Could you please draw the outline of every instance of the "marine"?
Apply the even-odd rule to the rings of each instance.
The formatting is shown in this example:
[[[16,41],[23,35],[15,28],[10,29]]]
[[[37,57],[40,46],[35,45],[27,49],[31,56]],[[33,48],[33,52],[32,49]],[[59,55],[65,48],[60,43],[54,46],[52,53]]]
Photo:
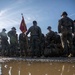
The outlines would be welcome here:
[[[8,55],[12,56],[10,55],[14,56],[13,55],[15,56],[17,52],[18,40],[18,36],[16,32],[16,28],[14,27],[13,26],[9,32],[8,31],[8,36],[10,39],[10,48],[9,52],[10,54]]]
[[[7,29],[3,28],[1,34],[0,32],[1,40],[2,50],[1,54],[2,52],[2,56],[4,56],[8,54],[9,46],[8,39],[7,35],[6,30]]]
[[[19,39],[20,51],[20,53],[21,51],[20,56],[28,56],[27,47],[27,38],[24,32],[22,32],[21,34],[20,32]]]
[[[36,56],[40,56],[40,52],[41,52],[39,48],[40,48],[40,41],[42,32],[41,34],[41,28],[37,25],[37,21],[34,20],[33,22],[33,26],[31,26],[28,30],[26,34],[26,37],[30,32],[30,40],[31,46],[31,50],[32,56],[31,54],[32,57]]]
[[[71,56],[72,55],[73,45],[72,33],[74,33],[73,20],[72,19],[68,17],[68,15],[66,11],[64,11],[61,16],[62,18],[59,20],[58,25],[58,32],[62,34],[61,41],[62,39],[64,51],[63,52],[64,55],[69,56],[70,55]]]

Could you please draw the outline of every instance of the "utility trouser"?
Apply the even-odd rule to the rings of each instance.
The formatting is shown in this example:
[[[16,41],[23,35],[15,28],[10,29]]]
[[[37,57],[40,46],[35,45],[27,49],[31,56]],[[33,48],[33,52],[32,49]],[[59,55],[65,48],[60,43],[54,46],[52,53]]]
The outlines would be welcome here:
[[[66,32],[62,33],[62,39],[64,46],[64,53],[67,54],[72,53],[73,45],[72,33],[70,32],[64,33]]]

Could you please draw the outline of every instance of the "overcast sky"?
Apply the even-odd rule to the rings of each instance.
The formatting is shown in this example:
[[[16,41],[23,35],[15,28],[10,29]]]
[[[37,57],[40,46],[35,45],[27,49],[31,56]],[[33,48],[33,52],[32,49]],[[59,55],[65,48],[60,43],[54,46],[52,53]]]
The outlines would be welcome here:
[[[21,13],[23,13],[24,17],[27,27],[27,30],[31,25],[32,27],[32,21],[35,20],[38,22],[38,26],[40,26],[42,31],[42,33],[46,34],[48,32],[47,27],[50,26],[51,26],[53,31],[57,31],[58,33],[58,21],[61,17],[62,12],[65,11],[67,12],[69,17],[74,20],[75,18],[75,0],[0,0],[0,30],[1,32],[2,28],[6,28],[6,29],[8,33],[9,29],[10,31],[13,26],[16,27],[17,31],[17,33],[21,33],[20,29],[19,28],[21,21],[22,20]]]

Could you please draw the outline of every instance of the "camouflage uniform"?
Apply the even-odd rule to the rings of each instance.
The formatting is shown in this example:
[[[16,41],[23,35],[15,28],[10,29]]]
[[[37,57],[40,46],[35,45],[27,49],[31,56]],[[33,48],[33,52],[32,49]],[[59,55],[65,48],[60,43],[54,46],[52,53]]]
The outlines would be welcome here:
[[[27,36],[30,32],[30,39],[31,45],[32,57],[35,55],[40,56],[40,52],[39,48],[40,44],[41,32],[41,30],[39,26],[37,26],[37,22],[35,21],[33,21],[33,26],[30,27],[26,34]]]
[[[72,48],[73,43],[72,40],[73,42],[72,36],[72,32],[74,32],[73,27],[74,29],[73,24],[73,20],[68,17],[67,18],[67,13],[65,12],[63,12],[61,16],[62,16],[64,17],[59,20],[58,28],[58,32],[61,33],[62,33],[62,41],[64,44],[64,54],[68,54],[72,53],[72,50],[73,46]]]
[[[51,56],[51,52],[53,56],[53,52],[51,51],[53,51],[55,47],[53,46],[55,41],[55,32],[51,30],[51,26],[47,26],[49,27],[47,28],[49,32],[46,34],[46,47],[47,47],[45,51],[46,51],[46,53],[44,52],[45,55]],[[48,51],[48,52],[47,53],[47,51]]]
[[[40,45],[41,55],[44,56],[45,44],[45,37],[43,33],[42,32],[40,44],[42,45]]]
[[[2,50],[2,55],[7,55],[8,53],[9,46],[7,34],[5,33],[6,29],[5,28],[1,30],[3,31],[0,33],[1,38]]]
[[[48,44],[48,46],[53,43],[54,43],[55,39],[55,32],[51,30],[51,29],[50,25],[47,29],[50,31],[46,34],[46,40]]]
[[[15,55],[17,51],[18,41],[18,35],[16,33],[16,28],[14,27],[12,27],[12,30],[8,32],[8,36],[10,37],[10,55]]]
[[[73,46],[74,50],[73,53],[75,57],[75,20],[73,21],[74,27],[74,31],[73,42]]]
[[[27,38],[25,34],[23,33],[22,32],[19,36],[19,41],[20,47],[21,55],[23,55],[27,56],[28,55],[27,50]]]
[[[74,47],[75,45],[75,20],[73,21],[74,27],[74,33],[73,42]]]
[[[75,33],[75,20],[73,21],[74,29],[74,35]]]

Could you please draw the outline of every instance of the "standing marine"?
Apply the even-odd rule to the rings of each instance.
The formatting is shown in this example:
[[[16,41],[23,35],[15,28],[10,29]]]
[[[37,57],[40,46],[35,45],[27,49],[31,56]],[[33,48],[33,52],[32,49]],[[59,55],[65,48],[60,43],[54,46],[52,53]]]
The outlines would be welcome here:
[[[2,51],[2,55],[7,55],[8,53],[9,48],[8,37],[6,31],[5,27],[4,29],[3,27],[1,34],[0,32],[1,39]]]
[[[51,26],[47,26],[49,27],[47,28],[49,32],[46,34],[46,36],[47,46],[49,46],[54,43],[55,39],[55,33],[52,29]]]
[[[10,55],[15,55],[17,51],[18,41],[18,36],[16,32],[16,28],[14,27],[12,27],[10,31],[9,30],[8,35],[10,39]]]
[[[21,34],[20,32],[19,38],[19,42],[21,54],[21,56],[28,56],[27,47],[28,46],[27,43],[27,37],[25,33],[26,32],[22,32]]]
[[[36,56],[40,56],[41,51],[40,51],[39,47],[40,49],[40,41],[42,32],[41,34],[41,29],[38,25],[37,27],[37,21],[33,21],[33,26],[31,26],[28,30],[26,34],[27,36],[30,32],[30,37],[31,49],[32,57],[36,55]]]
[[[63,43],[64,47],[64,52],[63,50],[64,55],[66,55],[67,57],[67,55],[71,56],[72,55],[73,45],[72,33],[74,32],[74,28],[73,21],[70,17],[69,19],[67,12],[64,11],[61,16],[62,17],[59,21],[58,26],[58,32],[62,34],[62,38],[61,39]]]

